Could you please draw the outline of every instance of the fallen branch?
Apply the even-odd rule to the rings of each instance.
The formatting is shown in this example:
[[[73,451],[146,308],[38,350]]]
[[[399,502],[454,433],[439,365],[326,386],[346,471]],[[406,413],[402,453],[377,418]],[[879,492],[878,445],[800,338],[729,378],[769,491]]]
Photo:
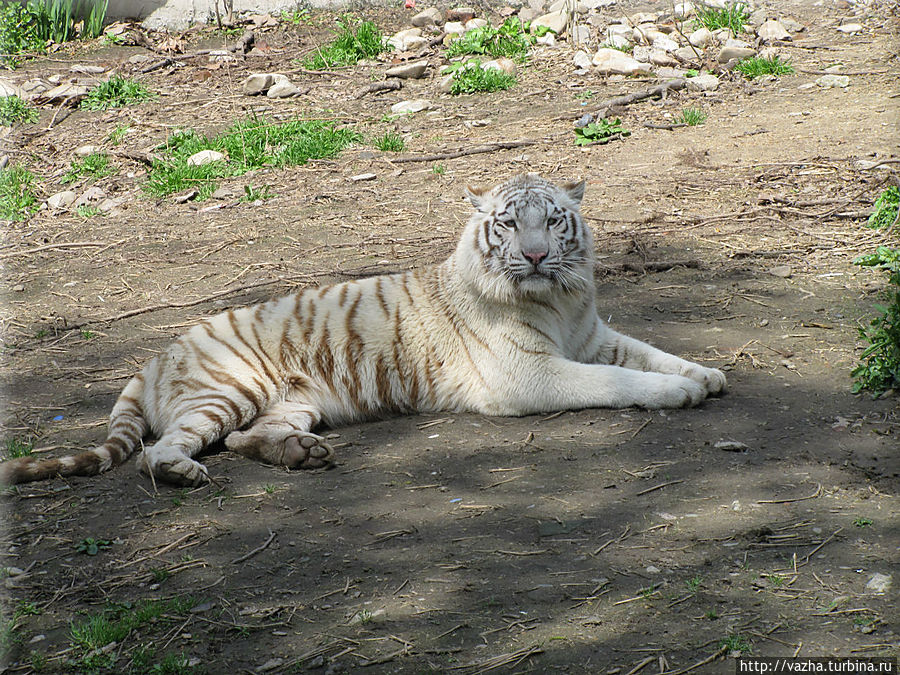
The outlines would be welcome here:
[[[777,504],[790,503],[813,499],[821,496],[823,492],[823,488],[821,484],[817,484],[817,487],[814,493],[808,496],[790,499],[772,500],[758,500],[757,503],[762,504]]]
[[[367,94],[398,90],[402,88],[402,84],[399,79],[394,78],[380,82],[374,82],[367,85],[358,90],[354,95],[354,99],[360,99],[367,95]]]
[[[646,122],[642,125],[646,128],[657,129],[672,130],[683,127],[690,126],[686,123],[655,124],[655,123]]]
[[[50,244],[35,247],[27,250],[10,252],[0,255],[0,259],[4,259],[17,256],[28,255],[47,250],[83,247],[94,247],[113,246],[124,242],[125,238],[111,244],[108,242],[74,242]]]
[[[596,271],[601,272],[609,273],[612,272],[635,272],[641,274],[653,272],[667,271],[676,267],[684,267],[697,269],[701,269],[705,266],[702,261],[694,259],[688,259],[686,260],[660,261],[648,261],[639,263],[631,262],[627,262],[614,265],[608,265],[601,263],[596,263]]]
[[[606,100],[602,102],[594,108],[585,111],[592,114],[604,112],[601,116],[606,116],[606,112],[609,108],[628,105],[653,97],[665,98],[670,90],[680,90],[686,86],[686,78],[677,78],[630,94]],[[579,118],[583,116],[585,112],[583,109],[574,117]]]
[[[450,152],[427,155],[400,157],[391,159],[391,163],[429,162],[434,161],[452,159],[470,155],[529,146],[536,144],[539,141],[533,140],[524,140],[522,141],[499,142]]]
[[[236,564],[244,561],[260,552],[269,546],[276,537],[276,533],[270,530],[269,533],[269,537],[263,544],[244,555],[237,558],[231,561],[232,564]]]

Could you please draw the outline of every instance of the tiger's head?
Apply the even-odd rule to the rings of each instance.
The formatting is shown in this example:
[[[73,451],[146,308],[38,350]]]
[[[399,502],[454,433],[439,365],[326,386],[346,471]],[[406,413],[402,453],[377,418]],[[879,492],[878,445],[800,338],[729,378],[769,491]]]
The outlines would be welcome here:
[[[564,293],[581,293],[592,286],[594,257],[591,231],[584,224],[579,210],[585,187],[584,181],[558,186],[532,173],[517,176],[489,190],[467,189],[467,196],[475,208],[457,248],[456,259],[465,278],[479,289],[480,294],[501,301],[508,301],[527,296],[535,297]]]

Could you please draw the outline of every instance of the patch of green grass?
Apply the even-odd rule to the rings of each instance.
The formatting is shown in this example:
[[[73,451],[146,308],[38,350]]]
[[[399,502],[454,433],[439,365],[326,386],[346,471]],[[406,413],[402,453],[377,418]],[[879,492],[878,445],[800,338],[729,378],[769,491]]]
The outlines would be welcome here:
[[[107,135],[107,140],[114,146],[119,145],[131,127],[127,124],[117,125],[117,127]]]
[[[260,188],[256,188],[252,185],[245,185],[244,188],[245,194],[239,201],[250,203],[260,200],[267,200],[273,198],[275,195],[271,193],[268,185],[264,185]]]
[[[372,58],[386,50],[382,40],[382,33],[375,23],[365,20],[357,20],[347,14],[337,21],[339,29],[337,36],[331,43],[318,49],[303,61],[304,67],[314,70],[324,69],[340,66],[352,65],[363,59]]]
[[[39,117],[39,112],[25,101],[14,95],[6,97],[0,98],[0,125],[5,126],[12,126],[19,123],[33,123],[37,121]]]
[[[706,27],[710,32],[723,28],[729,28],[734,36],[743,32],[746,24],[749,20],[750,15],[746,5],[739,2],[720,9],[697,7],[694,28]]]
[[[28,169],[17,166],[4,169],[0,169],[0,220],[8,220],[15,221],[25,219],[35,207],[37,200],[35,193],[35,177]]]
[[[742,60],[735,66],[735,70],[742,73],[746,77],[751,80],[761,76],[770,75],[779,76],[793,73],[794,69],[791,64],[782,60],[777,55],[769,57],[752,57]]]
[[[4,446],[4,459],[9,459],[27,456],[31,455],[34,447],[32,441],[26,441],[16,438],[6,439]]]
[[[887,246],[879,246],[874,253],[859,257],[854,261],[855,265],[883,270],[888,273],[888,285],[884,292],[885,303],[874,305],[878,315],[871,319],[868,326],[859,326],[859,337],[868,344],[860,356],[858,366],[850,373],[854,380],[853,391],[870,390],[876,397],[891,388],[900,387],[900,248],[894,249]]]
[[[298,8],[292,11],[282,11],[280,16],[281,22],[289,23],[298,26],[306,24],[311,22],[311,15],[309,9],[302,8]]]
[[[576,93],[574,98],[577,100],[581,100],[586,101],[594,98],[598,93],[594,91],[589,89],[584,91]]]
[[[861,528],[867,527],[873,525],[874,521],[872,519],[865,517],[857,517],[853,522],[854,526]]]
[[[402,136],[394,132],[387,132],[373,140],[373,145],[381,151],[390,152],[402,152],[405,148],[405,142]]]
[[[112,108],[120,108],[136,104],[156,98],[156,94],[145,87],[142,83],[115,75],[108,80],[100,83],[88,92],[87,96],[81,101],[81,108],[89,110],[104,110]]]
[[[76,551],[91,556],[95,556],[102,550],[108,549],[112,546],[112,542],[110,540],[89,538],[84,538],[76,546]]]
[[[610,43],[604,43],[599,46],[602,48],[613,49],[625,53],[630,54],[633,52],[634,46],[629,44],[627,45],[618,45]]]
[[[494,58],[503,57],[511,58],[521,62],[525,59],[535,42],[535,37],[529,34],[525,27],[517,17],[509,17],[497,29],[489,25],[469,31],[455,40],[451,42],[445,53],[447,59],[465,55],[487,55]]]
[[[681,123],[693,126],[702,125],[708,117],[706,113],[699,109],[695,108],[685,108],[679,117],[675,119],[675,123]]]
[[[697,593],[702,585],[703,581],[703,577],[698,575],[694,577],[685,581],[688,591],[693,594]]]
[[[249,171],[267,166],[280,167],[305,164],[308,160],[334,157],[349,144],[363,140],[359,133],[346,128],[336,128],[333,123],[321,121],[296,121],[275,123],[262,118],[251,118],[235,124],[218,136],[208,137],[191,130],[173,134],[160,149],[166,157],[154,160],[145,190],[155,196],[164,196],[187,189],[199,189],[198,199],[206,199],[216,188],[215,179],[243,175]],[[187,166],[187,160],[192,154],[208,149],[224,153],[228,159],[199,166]]]
[[[442,163],[437,164],[433,165],[431,170],[433,174],[438,175],[444,175],[447,169],[446,165]]]
[[[76,207],[76,214],[80,217],[88,219],[103,215],[103,213],[98,207],[90,205],[84,204]]]
[[[900,189],[896,186],[891,186],[880,194],[874,205],[874,211],[869,217],[867,223],[867,227],[874,229],[885,229],[894,226],[900,216]]]
[[[441,72],[445,75],[451,74],[453,78],[450,93],[454,95],[480,93],[488,93],[508,89],[516,84],[516,77],[494,68],[484,69],[478,60],[473,59],[466,62],[456,62]]]
[[[606,118],[602,118],[595,122],[592,122],[583,127],[575,129],[575,144],[579,146],[583,146],[591,144],[605,144],[617,137],[625,137],[629,136],[631,132],[622,128],[620,118],[612,120]]]
[[[64,184],[75,182],[80,178],[86,176],[97,179],[110,175],[113,171],[109,164],[109,158],[107,154],[103,152],[92,153],[80,159],[73,159],[71,163],[68,171],[59,181]]]
[[[719,617],[718,613],[714,610],[709,610],[704,614],[705,618],[711,621],[717,620]]]
[[[738,651],[742,654],[749,654],[752,650],[752,646],[749,640],[746,636],[739,634],[730,634],[721,640],[719,643],[720,648],[725,646],[730,651]]]
[[[8,2],[0,10],[0,60],[14,67],[19,60],[16,55],[45,52],[49,43],[59,44],[74,39],[80,26],[79,38],[88,39],[100,35],[106,16],[108,0],[30,0],[26,3]]]

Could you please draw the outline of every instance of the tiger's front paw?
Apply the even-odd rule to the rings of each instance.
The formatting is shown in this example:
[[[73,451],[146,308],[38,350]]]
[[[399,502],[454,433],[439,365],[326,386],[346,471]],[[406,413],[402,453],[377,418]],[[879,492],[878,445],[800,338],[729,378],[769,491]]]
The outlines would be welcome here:
[[[725,392],[727,385],[726,377],[720,370],[713,368],[707,368],[697,364],[691,363],[689,367],[682,370],[681,375],[696,381],[704,387],[709,395],[716,395]]]
[[[195,487],[206,484],[210,480],[207,469],[201,464],[179,452],[157,453],[150,447],[139,455],[137,462],[138,469],[144,474],[172,485]]]
[[[707,392],[705,388],[695,380],[678,375],[654,373],[644,373],[643,377],[648,386],[639,394],[634,404],[640,407],[651,409],[691,407],[698,404],[706,398]]]

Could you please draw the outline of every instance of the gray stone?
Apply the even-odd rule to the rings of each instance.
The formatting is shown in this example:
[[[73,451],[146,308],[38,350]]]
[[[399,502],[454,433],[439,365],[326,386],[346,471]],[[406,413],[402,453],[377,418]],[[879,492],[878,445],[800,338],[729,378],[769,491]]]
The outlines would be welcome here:
[[[678,42],[670,37],[663,35],[657,35],[652,42],[653,47],[669,53],[675,52],[679,47]]]
[[[76,157],[85,157],[96,153],[101,149],[97,146],[91,145],[83,145],[75,149],[73,153]]]
[[[99,187],[93,186],[84,191],[81,196],[76,199],[72,205],[76,209],[79,207],[100,202],[106,198],[106,192]]]
[[[850,77],[843,75],[827,74],[829,75],[824,75],[816,79],[815,83],[824,88],[847,88],[850,84]]]
[[[378,177],[375,173],[364,173],[352,176],[348,179],[353,182],[369,181],[374,180]]]
[[[199,166],[219,161],[224,161],[226,158],[224,154],[213,150],[202,150],[190,156],[186,162],[188,166]]]
[[[764,8],[759,8],[752,12],[750,15],[748,22],[751,26],[759,26],[763,24],[768,18],[768,11]]]
[[[792,267],[789,265],[781,265],[770,268],[768,271],[769,274],[782,278],[790,278],[793,273]]]
[[[750,47],[728,46],[724,46],[719,52],[717,59],[719,63],[727,63],[734,59],[740,60],[754,56],[756,54],[756,50]]]
[[[73,191],[63,191],[53,195],[47,199],[46,204],[49,209],[54,210],[63,210],[71,206],[77,197],[77,194]]]
[[[675,56],[680,59],[687,62],[694,62],[698,60],[698,56],[694,48],[688,47],[682,47],[674,52]]]
[[[39,100],[44,103],[55,103],[68,101],[73,104],[79,101],[86,96],[89,90],[89,86],[69,83],[62,83],[43,93],[39,96]]]
[[[481,68],[484,70],[492,69],[500,71],[513,76],[517,75],[517,67],[514,61],[507,57],[499,57],[499,58],[483,63]]]
[[[529,22],[536,18],[542,14],[540,10],[533,9],[529,7],[524,7],[520,9],[517,15],[521,22]]]
[[[654,48],[651,48],[649,60],[651,64],[664,67],[675,67],[679,65],[679,62],[663,50]]]
[[[428,41],[422,37],[422,30],[419,28],[409,28],[397,32],[387,40],[387,44],[393,49],[397,51],[407,51],[418,45],[424,44]]]
[[[686,82],[686,86],[689,91],[713,91],[717,89],[720,83],[719,78],[711,74],[705,73],[696,76],[696,77],[687,78]]]
[[[866,584],[866,590],[876,594],[885,594],[890,588],[892,584],[892,576],[879,573],[875,573]]]
[[[794,19],[790,17],[784,17],[780,19],[780,22],[784,28],[788,31],[792,33],[797,33],[806,31],[806,26],[800,23]]]
[[[548,32],[545,34],[535,39],[536,44],[548,47],[552,47],[556,45],[556,40],[554,32]]]
[[[111,198],[103,199],[97,206],[98,210],[104,213],[109,213],[119,208],[126,201],[126,197],[120,197],[116,198]]]
[[[146,54],[134,54],[126,61],[130,64],[135,65],[144,64],[150,62],[153,58]]]
[[[837,31],[847,34],[851,34],[860,32],[864,30],[864,26],[858,23],[848,23],[837,27]]]
[[[486,19],[480,18],[473,18],[465,22],[464,26],[467,32],[481,28],[490,24]]]
[[[433,107],[430,101],[423,99],[415,99],[398,102],[391,107],[391,112],[395,114],[414,113],[430,109]]]
[[[104,73],[106,69],[101,66],[81,64],[73,64],[70,68],[71,72],[80,74],[95,75]]]
[[[460,22],[452,21],[448,21],[444,26],[444,32],[450,35],[461,35],[466,32],[464,24]]]
[[[591,35],[589,27],[585,25],[578,24],[573,27],[571,32],[575,45],[585,45],[590,41]]]
[[[290,98],[299,96],[309,90],[302,90],[289,80],[286,78],[283,80],[277,81],[270,87],[266,93],[267,98]]]
[[[536,28],[542,26],[548,28],[558,35],[564,33],[568,25],[568,14],[561,11],[545,14],[533,20],[531,24],[531,31],[534,32]]]
[[[650,63],[651,48],[644,45],[636,45],[631,52],[632,58],[642,63]]]
[[[448,11],[447,16],[448,21],[456,21],[464,23],[475,17],[477,13],[472,7],[457,7]]]
[[[452,87],[454,79],[453,74],[442,76],[439,82],[438,87],[439,91],[446,94],[451,92]]]
[[[242,84],[242,90],[245,95],[257,95],[265,93],[271,87],[274,82],[274,78],[272,74],[252,74],[245,78]]]
[[[689,39],[690,44],[699,48],[703,48],[709,45],[714,39],[711,31],[705,27],[702,27],[690,34]]]
[[[757,35],[763,42],[786,41],[793,40],[790,34],[777,20],[767,20],[757,28]]]
[[[420,79],[425,75],[428,63],[425,59],[401,64],[388,69],[386,72],[386,77],[394,77],[402,79]]]
[[[615,49],[601,48],[595,54],[592,59],[592,63],[596,66],[601,74],[614,74],[631,75],[641,73],[649,73],[651,69],[649,65],[640,62],[630,56]]]
[[[686,71],[680,68],[660,67],[656,73],[657,79],[661,81],[665,81],[686,76],[685,75]]]
[[[432,25],[440,25],[443,21],[443,17],[440,10],[433,7],[428,7],[411,18],[411,24],[415,27],[421,28]]]
[[[674,5],[674,13],[675,17],[680,18],[685,18],[689,17],[695,13],[695,9],[694,5],[689,2],[685,2]]]
[[[591,58],[586,52],[579,50],[575,52],[573,59],[573,63],[578,69],[585,70],[589,70],[591,66]]]

